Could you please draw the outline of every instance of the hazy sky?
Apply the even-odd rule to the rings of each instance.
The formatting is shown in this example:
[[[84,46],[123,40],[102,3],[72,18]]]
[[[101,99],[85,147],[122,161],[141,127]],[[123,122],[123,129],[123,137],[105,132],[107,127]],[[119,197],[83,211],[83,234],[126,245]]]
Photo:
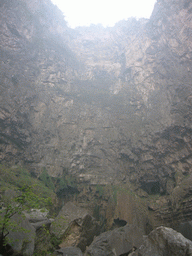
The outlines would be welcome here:
[[[100,23],[104,26],[113,26],[117,21],[131,17],[135,17],[139,18],[142,17],[149,18],[152,12],[156,0],[52,0],[52,2],[58,6],[63,12],[67,21],[69,26],[73,28],[79,26],[90,25],[91,23],[96,24]]]

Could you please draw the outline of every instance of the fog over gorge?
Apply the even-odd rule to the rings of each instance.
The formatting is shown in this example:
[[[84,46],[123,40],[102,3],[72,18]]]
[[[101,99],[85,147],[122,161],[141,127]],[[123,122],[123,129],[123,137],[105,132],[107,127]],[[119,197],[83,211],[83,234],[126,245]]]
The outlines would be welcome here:
[[[127,256],[173,256],[192,255],[192,192],[191,188],[192,176],[192,2],[188,0],[157,0],[150,18],[130,18],[117,22],[114,26],[104,27],[100,24],[73,28],[69,27],[61,10],[49,0],[0,0],[0,181],[0,255],[30,255]]]
[[[63,13],[68,26],[72,28],[75,28],[79,26],[89,26],[92,24],[101,24],[105,27],[113,27],[118,21],[122,20],[126,20],[130,17],[134,17],[138,19],[141,18],[150,18],[152,12],[155,4],[157,0],[150,0],[146,1],[138,0],[132,1],[116,0],[112,1],[108,0],[83,0],[79,1],[75,0],[68,1],[56,0],[52,0],[53,4],[57,5]]]

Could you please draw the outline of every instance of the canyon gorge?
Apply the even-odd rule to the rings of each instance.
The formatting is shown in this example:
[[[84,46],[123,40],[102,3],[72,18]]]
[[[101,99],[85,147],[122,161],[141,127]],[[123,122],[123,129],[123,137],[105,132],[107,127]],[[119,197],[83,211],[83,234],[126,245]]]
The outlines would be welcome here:
[[[58,209],[69,205],[69,212],[73,212],[74,207],[80,207],[87,212],[79,215],[85,224],[92,214],[100,224],[100,231],[96,224],[91,224],[97,235],[105,231],[120,227],[126,230],[126,224],[135,226],[135,242],[138,238],[137,234],[148,235],[154,229],[162,225],[180,231],[187,239],[192,239],[192,229],[191,225],[192,215],[192,148],[192,2],[188,0],[157,0],[150,19],[139,19],[131,18],[119,22],[113,27],[104,28],[100,25],[93,25],[86,27],[69,28],[61,11],[49,0],[0,0],[1,15],[0,24],[0,166],[8,165],[12,167],[23,166],[28,169],[30,175],[38,179],[45,170],[55,186],[55,200]],[[130,246],[127,250],[104,255],[129,255],[124,253],[133,253]],[[70,246],[74,244],[65,242],[72,235],[69,231],[62,243]],[[79,245],[81,250],[85,251],[90,242]],[[93,253],[90,247],[85,255],[102,255]],[[58,186],[56,180],[64,180],[64,186]],[[141,250],[138,255],[151,255]],[[80,224],[73,223],[72,230]]]

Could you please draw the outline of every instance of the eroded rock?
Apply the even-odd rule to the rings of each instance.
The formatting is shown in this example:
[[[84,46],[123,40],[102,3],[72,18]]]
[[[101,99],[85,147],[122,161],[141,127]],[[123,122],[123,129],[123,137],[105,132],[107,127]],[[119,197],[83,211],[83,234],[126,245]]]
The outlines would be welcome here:
[[[74,247],[78,247],[84,252],[86,248],[86,246],[89,246],[93,240],[94,236],[98,235],[100,232],[100,227],[97,221],[90,215],[88,213],[85,209],[78,207],[72,203],[70,202],[66,204],[65,204],[59,214],[54,221],[51,226],[51,232],[62,239],[62,244],[61,242],[60,247],[68,247],[72,246]]]
[[[133,248],[137,248],[141,245],[143,240],[142,235],[142,231],[133,225],[127,225],[124,227],[118,228],[111,231],[110,231],[103,233],[94,239],[92,243],[86,250],[85,255],[88,256],[107,256],[105,255],[114,256],[118,256],[122,255],[127,254],[132,251]]]
[[[179,233],[174,230],[173,229],[161,226],[152,231],[145,239],[145,243],[139,248],[139,251],[137,255],[142,256],[162,256],[166,255],[173,256],[191,256],[192,254],[192,242],[184,237],[181,233]]]
[[[18,227],[17,227],[15,232],[11,231],[9,232],[8,239],[10,240],[10,244],[14,252],[14,254],[21,254],[29,256],[32,256],[34,251],[35,241],[35,229],[27,219],[21,215],[17,214],[15,214],[12,218],[13,222],[15,222]]]
[[[88,213],[89,212],[85,209],[77,206],[71,202],[68,202],[63,206],[58,215],[55,219],[51,226],[51,232],[58,236],[59,237],[63,236],[69,225],[71,223],[75,220],[83,219]]]
[[[62,248],[56,251],[55,254],[55,255],[60,256],[58,255],[65,256],[83,256],[83,255],[80,249],[79,248],[71,247],[65,247],[67,248]]]

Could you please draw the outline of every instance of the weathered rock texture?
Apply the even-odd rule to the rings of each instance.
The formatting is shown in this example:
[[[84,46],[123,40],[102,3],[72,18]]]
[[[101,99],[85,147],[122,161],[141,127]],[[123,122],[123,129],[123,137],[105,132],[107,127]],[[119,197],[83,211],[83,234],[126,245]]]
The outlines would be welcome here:
[[[47,0],[8,0],[1,0],[0,47],[1,53],[0,68],[0,162],[26,163],[37,176],[45,166],[51,176],[61,176],[68,173],[84,184],[93,185],[117,185],[123,182],[135,188],[131,190],[142,198],[147,198],[155,194],[165,195],[165,198],[158,199],[148,205],[149,212],[160,224],[172,222],[172,216],[184,218],[182,222],[191,218],[191,189],[186,184],[186,177],[191,179],[192,147],[192,86],[192,2],[187,0],[158,0],[149,20],[142,19],[138,21],[131,19],[117,23],[113,28],[103,28],[97,25],[87,28],[69,29],[60,11]],[[179,190],[183,191],[180,197]]]
[[[58,249],[54,255],[58,255],[69,256],[81,256],[83,255],[80,249],[79,248],[71,247],[66,247],[68,248],[63,248],[59,250]]]
[[[85,209],[78,207],[72,203],[68,201],[63,207],[54,221],[51,226],[51,232],[56,235],[56,236],[61,238],[61,242],[60,247],[68,247],[72,246],[74,247],[78,247],[84,252],[86,248],[86,246],[89,246],[93,240],[94,236],[98,235],[100,232],[100,227],[98,222],[90,215],[88,213]]]
[[[145,243],[139,250],[138,254],[134,254],[136,255],[143,256],[154,256],[152,255],[161,256],[165,255],[174,256],[178,255],[183,256],[188,256],[192,255],[192,242],[184,237],[179,233],[170,228],[162,227],[160,227],[150,233],[146,239]]]
[[[85,253],[86,256],[98,256],[96,255],[104,256],[108,255],[110,256],[114,256],[127,255],[131,252],[133,248],[139,248],[142,243],[143,239],[142,238],[142,231],[140,230],[135,226],[131,225],[127,225],[127,226],[103,233],[100,236],[96,237],[92,243],[87,249]]]
[[[75,220],[81,220],[88,214],[87,210],[79,207],[70,202],[64,205],[52,224],[51,229],[54,234],[60,237],[64,234],[68,227],[70,223],[71,223]]]
[[[19,226],[15,229],[17,229],[17,231],[13,231],[9,232],[8,238],[10,242],[10,244],[13,250],[15,255],[20,254],[25,255],[32,256],[34,252],[35,240],[35,229],[29,221],[18,214],[17,214],[12,217],[12,219],[14,224]]]

